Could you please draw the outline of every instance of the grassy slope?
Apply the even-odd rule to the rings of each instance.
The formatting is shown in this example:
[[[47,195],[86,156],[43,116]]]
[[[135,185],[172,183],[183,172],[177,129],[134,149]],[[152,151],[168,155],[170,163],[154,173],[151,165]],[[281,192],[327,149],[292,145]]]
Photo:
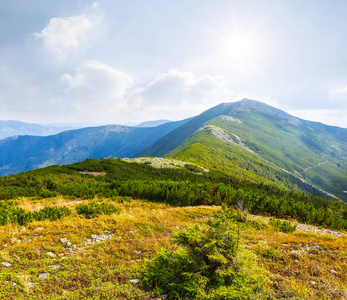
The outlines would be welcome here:
[[[152,258],[160,248],[173,249],[177,247],[172,242],[171,233],[179,228],[202,222],[220,208],[212,206],[175,208],[162,204],[133,200],[116,204],[122,211],[120,215],[100,216],[90,220],[78,216],[75,212],[69,217],[56,221],[35,222],[25,227],[10,225],[0,228],[0,260],[11,264],[8,268],[0,263],[0,298],[5,299],[158,299],[139,284],[133,284],[129,281],[138,277],[144,258]],[[246,248],[255,253],[270,274],[271,282],[269,286],[278,299],[345,299],[347,288],[346,280],[347,264],[347,237],[335,237],[299,232],[285,234],[265,225],[261,221],[254,225],[264,228],[255,228],[252,222],[242,225],[242,238]],[[67,205],[73,209],[77,202],[59,197],[40,200],[25,198],[17,200],[20,206],[28,210],[54,205]],[[112,238],[103,242],[86,246],[85,241],[94,234],[102,234],[106,231],[112,232]],[[77,253],[69,252],[59,241],[63,236],[76,245]],[[322,248],[317,254],[312,255],[302,249],[306,245],[314,244]],[[45,279],[38,279],[39,274],[49,272],[49,277]],[[49,251],[56,253],[58,258],[51,258],[45,253]],[[60,265],[60,269],[52,270],[51,265]],[[36,286],[28,287],[31,282],[36,282]],[[78,200],[85,203],[91,200]],[[336,275],[329,270],[337,271]],[[41,227],[43,230],[34,230]]]
[[[19,206],[27,211],[39,210],[48,206],[69,206],[72,210],[72,215],[56,221],[35,221],[25,226],[10,224],[0,227],[0,299],[156,299],[155,295],[141,286],[132,284],[130,280],[138,278],[140,269],[145,258],[152,258],[160,248],[177,249],[170,234],[174,231],[204,221],[213,215],[220,207],[214,206],[174,207],[164,204],[118,196],[110,198],[95,195],[93,200],[82,197],[61,196],[44,198],[22,196],[14,200]],[[270,274],[269,289],[280,299],[342,299],[346,296],[347,248],[346,237],[333,237],[301,232],[287,234],[281,233],[263,223],[251,221],[240,226],[243,241],[247,249],[255,253]],[[144,164],[128,163],[118,159],[89,160],[69,166],[54,166],[0,179],[2,184],[9,185],[18,190],[23,183],[42,188],[48,184],[81,187],[85,189],[105,185],[108,177],[121,181],[135,179],[149,180],[164,179],[189,180],[197,183],[224,177],[208,177],[210,172],[200,175],[185,169],[163,169],[159,164],[153,169],[149,163],[160,163],[169,165],[173,162],[161,159],[147,158]],[[100,200],[114,204],[122,210],[120,215],[102,215],[89,220],[76,214],[76,205]],[[103,234],[110,231],[112,238],[105,241],[88,245],[87,240],[92,238],[93,234]],[[303,249],[307,245],[312,247],[313,243],[322,248],[314,255]],[[66,237],[75,247],[67,250],[59,240]],[[87,170],[101,176],[78,173]],[[49,273],[48,278],[42,279],[38,277],[43,273]],[[46,252],[53,252],[58,256],[52,259]],[[247,176],[241,168],[241,178]],[[60,268],[53,270],[52,265],[59,265]],[[30,282],[36,284],[30,288]],[[338,272],[333,274],[330,270]]]
[[[167,157],[171,157],[177,159],[197,163],[209,168],[222,171],[225,173],[238,178],[255,182],[264,182],[271,185],[274,181],[278,185],[298,191],[299,189],[321,196],[325,195],[285,172],[280,168],[236,145],[220,140],[214,136],[208,128],[206,129],[197,131],[188,141],[168,154]]]
[[[232,138],[234,133],[241,138],[246,146],[255,151],[257,156],[236,145],[228,143],[217,138],[207,129],[195,132],[186,142],[171,152],[166,156],[203,164],[218,169],[243,175],[254,180],[256,175],[283,184],[292,189],[298,184],[306,191],[311,190],[309,186],[302,185],[293,177],[285,175],[281,168],[285,169],[299,177],[347,201],[346,195],[343,191],[347,176],[347,166],[343,148],[344,142],[327,133],[317,125],[315,137],[308,134],[307,124],[291,124],[261,114],[249,112],[239,112],[233,117],[243,121],[239,123],[218,117],[211,120],[205,124],[220,127]],[[323,165],[309,170],[303,173],[306,168],[316,165],[327,160],[331,161],[328,165]]]

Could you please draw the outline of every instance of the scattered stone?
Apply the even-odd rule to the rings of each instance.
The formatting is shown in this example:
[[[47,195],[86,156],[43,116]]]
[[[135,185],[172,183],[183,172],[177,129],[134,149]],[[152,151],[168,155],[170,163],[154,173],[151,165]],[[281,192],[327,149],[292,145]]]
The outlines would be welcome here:
[[[337,275],[337,271],[335,270],[330,270],[329,272],[334,275]]]
[[[7,244],[2,245],[5,247],[6,247],[9,245]]]
[[[71,242],[66,242],[65,244],[65,248],[67,248],[71,246]]]
[[[41,273],[43,274],[39,274],[39,278],[45,278],[49,277],[50,274],[48,273]]]
[[[41,227],[36,228],[34,231],[40,231],[44,229]]]
[[[53,270],[58,269],[62,266],[58,265],[53,265],[48,267],[51,268]]]
[[[161,294],[163,295],[159,295],[158,297],[164,299],[164,298],[168,298],[168,294]]]
[[[36,285],[38,283],[34,282],[29,282],[28,285],[30,287],[32,287]]]
[[[314,250],[313,250],[309,252],[310,255],[314,255],[319,253],[318,252]]]
[[[15,286],[18,284],[14,282],[13,281],[12,285]]]
[[[45,253],[49,256],[53,258],[57,257],[57,255],[55,253],[51,252],[50,252]]]
[[[61,238],[60,237],[59,242],[64,243],[68,242],[69,241],[65,238]]]
[[[27,242],[31,242],[32,240],[33,239],[28,239]]]
[[[139,250],[135,250],[136,255],[137,254],[141,254],[143,252]]]
[[[140,282],[140,280],[138,279],[134,279],[129,281],[134,284],[139,284]]]
[[[291,250],[291,252],[290,253],[294,255],[299,254],[301,253],[297,250]]]
[[[314,285],[318,284],[314,281],[311,281],[309,282],[313,285]]]
[[[6,262],[2,262],[2,266],[3,264],[5,267],[9,267],[12,265],[10,263]]]

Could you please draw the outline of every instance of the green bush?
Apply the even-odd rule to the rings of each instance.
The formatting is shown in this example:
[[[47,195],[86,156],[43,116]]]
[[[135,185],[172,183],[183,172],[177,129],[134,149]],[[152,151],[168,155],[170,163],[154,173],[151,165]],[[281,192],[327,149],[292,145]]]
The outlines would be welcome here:
[[[54,221],[62,218],[63,217],[71,215],[71,211],[68,207],[64,206],[59,207],[53,206],[48,206],[50,207],[46,207],[37,212],[33,212],[33,219],[39,221],[40,221],[48,219],[51,221]]]
[[[229,218],[229,212],[225,209],[205,224],[195,225],[187,229],[174,233],[175,243],[182,247],[176,251],[161,250],[153,260],[146,260],[142,272],[142,281],[143,285],[154,289],[154,293],[160,294],[169,293],[171,299],[246,299],[252,295],[261,292],[263,283],[267,280],[266,272],[258,266],[256,256],[252,253],[243,249],[240,238],[238,224]]]
[[[274,227],[276,229],[282,232],[288,233],[296,231],[296,225],[292,226],[291,222],[287,221],[282,221],[275,218],[271,218],[270,221],[270,225]]]
[[[82,215],[86,218],[90,219],[97,216],[101,214],[105,214],[109,215],[113,213],[116,214],[120,214],[120,209],[112,204],[107,202],[103,202],[99,203],[95,201],[93,201],[86,204],[80,204],[76,205],[76,210],[78,214]]]
[[[52,221],[57,220],[63,217],[71,214],[71,210],[66,206],[58,207],[46,207],[36,212],[26,212],[24,209],[17,207],[17,203],[10,201],[0,201],[0,225],[6,225],[7,223],[18,224],[24,226],[33,221],[34,220],[40,221],[48,219]]]

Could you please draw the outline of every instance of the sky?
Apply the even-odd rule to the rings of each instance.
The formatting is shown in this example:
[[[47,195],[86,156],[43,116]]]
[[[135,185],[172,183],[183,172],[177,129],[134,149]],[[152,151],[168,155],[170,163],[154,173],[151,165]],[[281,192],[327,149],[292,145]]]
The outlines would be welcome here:
[[[222,102],[232,102],[247,98],[262,101],[304,119],[347,128],[347,1],[296,0],[228,1],[182,0],[139,0],[135,1],[103,0],[96,1],[80,0],[0,0],[0,120],[17,120],[34,123],[62,123],[135,124],[145,121],[162,119],[179,120],[196,115]]]

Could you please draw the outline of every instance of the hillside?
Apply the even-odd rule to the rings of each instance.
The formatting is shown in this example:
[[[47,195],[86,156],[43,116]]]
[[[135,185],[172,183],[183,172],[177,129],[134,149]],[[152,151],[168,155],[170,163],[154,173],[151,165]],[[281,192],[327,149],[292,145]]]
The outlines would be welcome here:
[[[300,119],[278,109],[254,100],[244,99],[237,102],[220,104],[195,117],[177,122],[170,122],[154,127],[134,127],[113,125],[87,128],[69,131],[48,137],[22,136],[0,140],[0,175],[11,174],[55,164],[69,164],[89,158],[114,157],[137,157],[142,156],[171,157],[196,163],[208,168],[225,172],[229,175],[236,175],[241,180],[246,179],[255,183],[272,182],[293,190],[334,199],[339,198],[347,202],[346,184],[347,174],[347,129],[325,125]]]
[[[53,166],[0,178],[0,194],[4,200],[0,201],[0,299],[163,299],[225,299],[226,295],[235,299],[345,299],[347,295],[346,277],[347,267],[346,247],[347,209],[340,201],[333,201],[293,192],[273,183],[256,183],[217,171],[205,169],[200,166],[180,161],[157,158],[146,157],[139,159],[91,159],[71,165]],[[198,246],[187,260],[185,256],[189,242]],[[199,261],[199,253],[206,255],[204,248],[211,257],[204,262]],[[219,236],[228,231],[228,244]],[[226,248],[217,249],[233,245],[231,252]],[[189,270],[192,260],[197,263]],[[233,271],[231,278],[228,274],[225,270]],[[150,285],[154,277],[155,286]],[[232,259],[231,263],[222,257]]]
[[[54,164],[66,164],[84,160],[88,158],[115,157],[127,157],[149,146],[155,141],[169,132],[183,124],[185,120],[177,122],[171,122],[155,127],[142,128],[117,125],[113,125],[85,128],[76,130],[66,131],[59,134],[45,137],[33,136],[17,136],[5,139],[0,141],[0,175],[8,175],[17,173]]]
[[[347,201],[346,187],[347,171],[347,129],[329,126],[296,118],[280,110],[253,100],[244,99],[238,102],[221,104],[207,111],[171,132],[137,155],[167,156],[203,164],[207,167],[223,170],[256,179],[255,175],[280,183],[292,189],[299,188],[307,192],[312,192],[313,188],[302,182],[307,182],[332,195]]]

